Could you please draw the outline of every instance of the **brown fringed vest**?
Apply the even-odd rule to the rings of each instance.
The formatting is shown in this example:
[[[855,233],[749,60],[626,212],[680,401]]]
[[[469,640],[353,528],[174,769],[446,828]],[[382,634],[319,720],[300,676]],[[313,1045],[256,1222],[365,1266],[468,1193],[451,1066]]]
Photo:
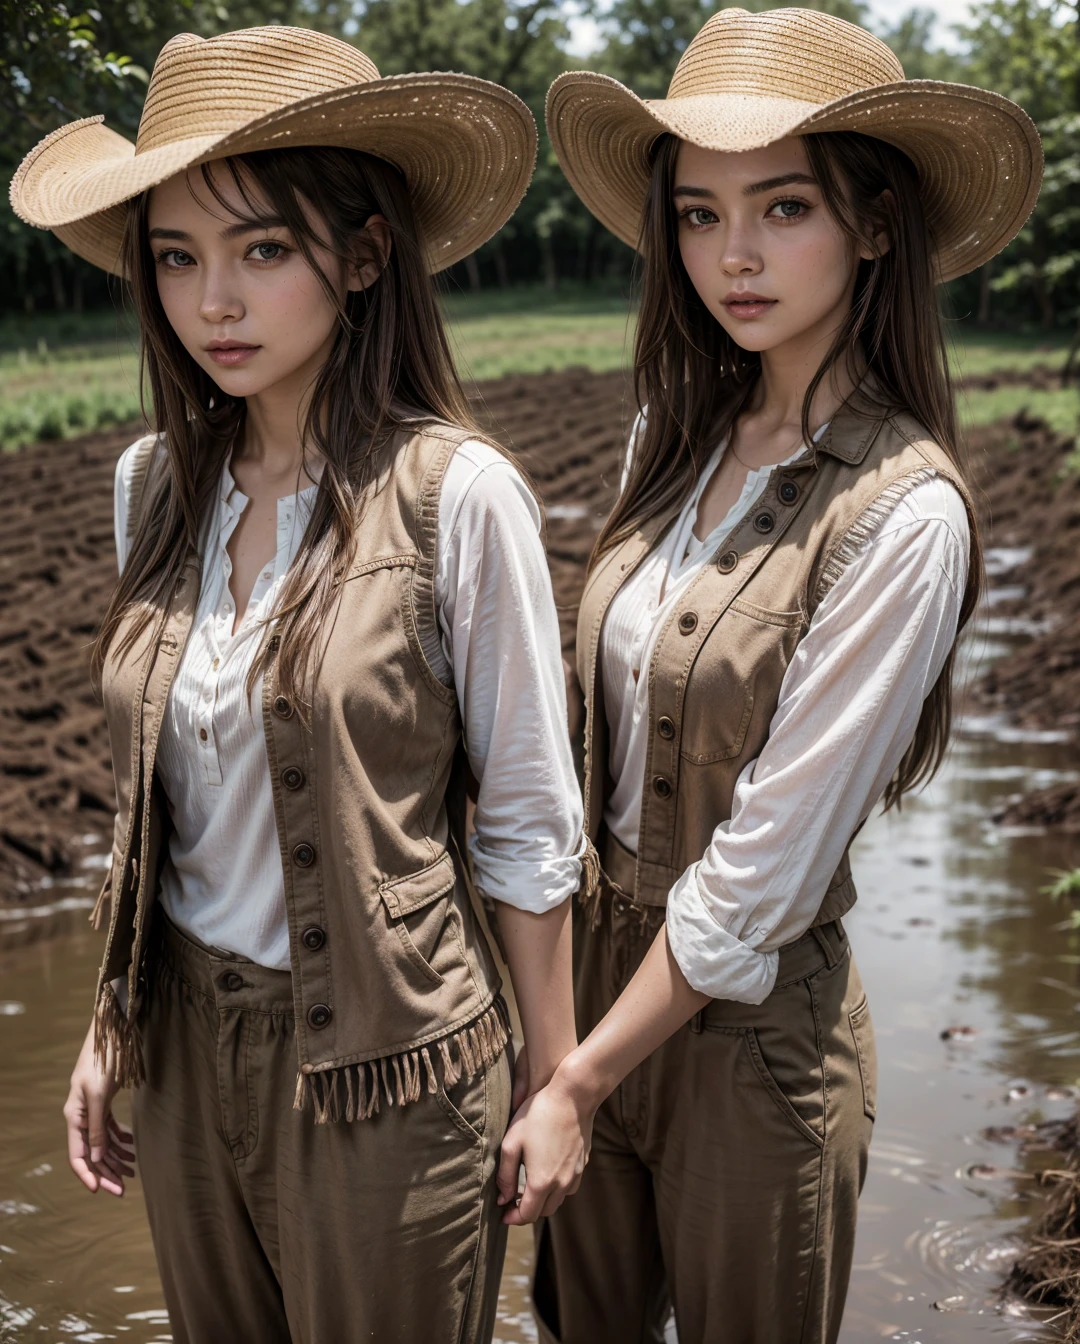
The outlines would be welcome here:
[[[262,707],[288,913],[298,1061],[297,1107],[311,1097],[317,1121],[367,1118],[385,1102],[403,1104],[490,1066],[506,1045],[507,1029],[497,971],[470,901],[463,855],[465,775],[456,691],[438,679],[424,658],[420,633],[436,629],[434,578],[439,504],[445,469],[466,431],[438,425],[401,443],[386,481],[370,497],[357,532],[357,552],[325,636],[313,686],[310,728],[277,688],[273,663],[264,678]],[[201,563],[193,553],[170,605],[121,661],[109,657],[102,682],[119,806],[111,871],[100,906],[111,900],[107,947],[99,981],[96,1036],[99,1052],[113,1048],[122,1084],[141,1081],[138,1018],[153,968],[146,965],[148,920],[168,846],[169,810],[153,765],[166,702],[197,607]],[[109,982],[126,974],[129,993],[126,1015]],[[264,636],[276,650],[272,627]]]
[[[885,416],[851,404],[840,411],[814,450],[792,465],[775,471],[764,495],[689,586],[659,633],[648,670],[649,740],[636,859],[600,833],[609,778],[607,723],[598,668],[601,628],[614,594],[673,522],[677,509],[653,521],[605,555],[589,577],[580,608],[577,645],[578,675],[586,697],[585,814],[587,836],[599,844],[607,877],[639,904],[662,907],[675,880],[705,853],[717,825],[730,818],[735,781],[765,745],[787,667],[821,600],[866,537],[909,489],[932,474],[943,476],[957,487],[974,517],[969,494],[949,457],[907,415]],[[847,852],[822,899],[815,925],[838,919],[854,905],[856,895]]]

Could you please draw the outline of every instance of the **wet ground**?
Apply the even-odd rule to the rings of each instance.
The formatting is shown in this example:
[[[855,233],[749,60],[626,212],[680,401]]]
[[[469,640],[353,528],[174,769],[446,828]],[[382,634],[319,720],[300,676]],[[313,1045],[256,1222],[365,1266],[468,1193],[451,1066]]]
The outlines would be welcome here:
[[[894,816],[873,819],[856,844],[855,868],[862,898],[847,923],[871,1001],[880,1055],[879,1118],[864,1197],[843,1344],[885,1339],[920,1344],[976,1344],[984,1340],[1032,1341],[1053,1338],[1050,1328],[997,1300],[996,1291],[1036,1195],[1031,1174],[1050,1157],[1018,1159],[1016,1143],[987,1133],[1069,1113],[1080,1076],[1080,933],[1067,931],[1068,913],[1039,891],[1051,869],[1080,863],[1075,840],[1003,832],[987,819],[1017,793],[1064,779],[1075,770],[1075,750],[1050,734],[1018,734],[988,720],[969,720],[934,786]],[[35,902],[0,915],[0,1341],[165,1341],[169,1336],[137,1182],[122,1202],[87,1195],[67,1171],[60,1114],[68,1073],[86,1026],[100,940],[84,924],[101,861],[90,843],[84,862],[86,885],[43,888]],[[526,1301],[530,1236],[519,1232],[511,1241],[496,1339],[511,1344],[536,1339]],[[992,621],[977,660],[993,657],[1017,638]],[[1007,590],[1009,556],[997,556],[999,593]]]

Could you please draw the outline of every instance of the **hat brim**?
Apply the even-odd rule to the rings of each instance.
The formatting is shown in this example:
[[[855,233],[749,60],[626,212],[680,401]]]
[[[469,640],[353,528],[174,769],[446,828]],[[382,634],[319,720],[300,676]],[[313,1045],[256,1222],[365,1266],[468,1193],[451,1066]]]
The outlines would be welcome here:
[[[271,148],[329,146],[362,150],[396,165],[404,175],[425,242],[430,272],[438,272],[467,256],[498,231],[516,210],[531,178],[536,158],[536,126],[528,107],[512,93],[489,81],[460,74],[406,74],[346,87],[310,97],[263,116],[227,134],[186,139],[137,154],[132,143],[104,126],[100,116],[73,123],[48,136],[26,157],[12,181],[10,195],[13,211],[27,223],[52,230],[71,250],[104,270],[123,275],[121,247],[126,214],[124,203],[186,169],[227,156]]]
[[[1023,227],[1037,199],[1042,177],[1043,153],[1037,130],[1023,109],[1001,95],[966,85],[913,79],[859,91],[824,105],[740,92],[645,101],[610,76],[572,71],[554,81],[547,98],[547,127],[558,158],[573,189],[600,222],[629,246],[637,248],[650,176],[650,151],[658,136],[668,132],[703,148],[733,152],[760,148],[786,137],[829,131],[854,131],[889,142],[910,156],[918,172],[923,207],[935,241],[938,280],[947,281],[979,267],[1006,246]]]

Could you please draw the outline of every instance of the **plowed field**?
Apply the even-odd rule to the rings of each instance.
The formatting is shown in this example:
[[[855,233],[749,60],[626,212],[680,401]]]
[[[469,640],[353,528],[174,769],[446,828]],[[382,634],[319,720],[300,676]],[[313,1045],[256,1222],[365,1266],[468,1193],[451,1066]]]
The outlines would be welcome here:
[[[89,850],[100,851],[111,826],[113,794],[103,714],[89,686],[86,654],[116,572],[112,528],[112,479],[116,458],[133,436],[130,431],[38,446],[0,458],[0,865],[0,900],[25,898],[47,880],[69,875]],[[614,494],[630,416],[628,389],[623,373],[568,372],[504,379],[476,386],[477,407],[483,420],[519,454],[547,504],[549,554],[567,649],[585,561]],[[1052,605],[1070,637],[1054,650],[1061,676],[1053,686],[1048,657],[1036,647],[1000,667],[983,693],[993,703],[1031,722],[1052,714],[1057,723],[1080,706],[1080,656],[1073,646],[1080,602],[1074,558],[1080,484],[1060,486],[1055,482],[1066,448],[1037,424],[978,432],[990,505],[1003,516],[1002,544],[1037,546],[1023,579],[1035,585],[1034,602]],[[1040,583],[1040,574],[1053,581],[1053,590]]]

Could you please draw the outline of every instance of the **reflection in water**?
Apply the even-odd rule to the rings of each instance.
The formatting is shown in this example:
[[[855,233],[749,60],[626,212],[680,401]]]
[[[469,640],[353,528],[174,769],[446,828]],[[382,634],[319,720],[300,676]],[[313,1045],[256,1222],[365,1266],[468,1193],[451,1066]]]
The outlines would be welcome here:
[[[985,819],[1013,794],[1067,772],[1073,763],[1062,745],[1013,733],[1005,744],[985,725],[974,724],[953,750],[948,766],[928,792],[866,827],[856,846],[855,867],[862,897],[848,923],[877,1028],[880,1060],[879,1117],[864,1198],[843,1344],[883,1339],[923,1344],[969,1344],[993,1338],[1017,1342],[1051,1338],[1047,1328],[1019,1309],[998,1309],[994,1290],[1015,1254],[1015,1237],[1035,1199],[1031,1173],[1049,1163],[1047,1153],[1017,1154],[1016,1128],[1068,1112],[1077,1104],[1068,1087],[1080,1079],[1080,935],[1060,929],[1063,913],[1038,892],[1048,868],[1073,866],[1079,857],[1065,842],[1036,835],[1003,836]],[[137,1181],[122,1202],[84,1193],[66,1168],[60,1116],[68,1072],[86,1028],[100,938],[86,931],[84,910],[66,915],[68,933],[15,948],[28,935],[26,920],[0,922],[0,1010],[5,1088],[0,1096],[0,1340],[164,1340],[169,1338]],[[532,1236],[513,1229],[496,1339],[511,1344],[537,1339],[526,1304]],[[78,904],[83,894],[53,892]]]

